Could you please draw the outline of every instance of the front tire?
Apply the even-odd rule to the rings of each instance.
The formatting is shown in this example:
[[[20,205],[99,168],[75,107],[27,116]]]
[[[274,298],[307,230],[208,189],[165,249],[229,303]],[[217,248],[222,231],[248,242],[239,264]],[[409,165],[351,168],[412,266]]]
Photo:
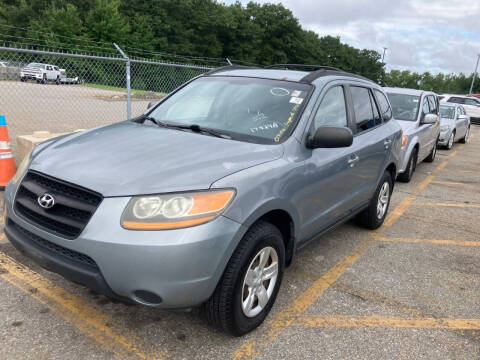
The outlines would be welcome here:
[[[469,137],[470,127],[468,127],[464,137],[463,138],[459,140],[459,142],[464,144],[468,142],[467,141]]]
[[[416,168],[417,158],[417,150],[418,149],[414,148],[410,156],[409,161],[407,167],[403,173],[399,174],[398,178],[400,181],[408,183],[411,179]]]
[[[446,146],[445,146],[447,150],[451,150],[453,146],[454,142],[455,135],[455,131],[453,131],[450,136]]]
[[[434,146],[432,149],[431,153],[428,156],[424,161],[430,163],[434,161],[435,159],[437,149],[437,145],[438,139],[436,139]]]
[[[393,188],[393,178],[390,172],[386,171],[381,180],[373,197],[370,202],[369,207],[359,214],[357,218],[360,225],[366,228],[373,230],[379,228],[383,223],[388,211],[391,195]]]
[[[42,83],[45,84],[47,84],[48,80],[47,79],[46,73],[45,75],[44,73]]]
[[[243,237],[231,258],[220,281],[213,295],[204,305],[205,314],[209,323],[222,330],[234,336],[240,336],[253,330],[262,323],[270,311],[274,303],[282,281],[285,264],[285,249],[282,235],[276,226],[264,221],[259,221],[252,226]]]

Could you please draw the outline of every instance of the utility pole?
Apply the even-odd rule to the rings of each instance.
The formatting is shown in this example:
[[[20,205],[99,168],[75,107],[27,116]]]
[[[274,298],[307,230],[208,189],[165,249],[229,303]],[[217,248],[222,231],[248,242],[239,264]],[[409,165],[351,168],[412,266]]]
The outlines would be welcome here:
[[[386,51],[388,48],[387,47],[383,47],[382,64],[383,62],[384,64],[384,60],[386,52]]]
[[[472,79],[469,95],[472,94],[474,85],[474,83],[477,73],[480,58],[480,54],[477,55],[477,60],[475,70]]]

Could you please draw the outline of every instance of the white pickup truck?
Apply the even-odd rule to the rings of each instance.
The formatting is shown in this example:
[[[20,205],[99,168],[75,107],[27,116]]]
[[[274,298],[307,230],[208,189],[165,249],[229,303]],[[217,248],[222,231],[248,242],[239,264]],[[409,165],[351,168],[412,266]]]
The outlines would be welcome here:
[[[60,69],[56,66],[48,64],[38,63],[30,63],[25,67],[21,69],[20,74],[20,81],[24,82],[30,79],[35,80],[39,83],[47,84],[48,81],[54,81],[57,85],[60,84]]]

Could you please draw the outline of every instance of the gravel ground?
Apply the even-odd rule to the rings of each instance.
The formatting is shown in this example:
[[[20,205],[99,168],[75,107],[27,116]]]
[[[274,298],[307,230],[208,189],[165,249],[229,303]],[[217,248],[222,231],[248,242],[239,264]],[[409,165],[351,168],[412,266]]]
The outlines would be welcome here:
[[[350,222],[319,238],[299,253],[292,267],[287,270],[279,296],[267,322],[255,331],[241,338],[231,338],[207,326],[199,311],[175,312],[114,303],[37,266],[16,251],[4,237],[0,242],[0,334],[0,359],[65,359],[157,358],[198,359],[250,358],[252,354],[262,359],[480,359],[480,229],[478,222],[480,211],[480,156],[480,128],[474,128],[472,141],[464,146],[456,144],[452,151],[440,150],[434,164],[420,163],[411,183],[396,183],[388,221],[378,232],[370,232],[359,228]]]

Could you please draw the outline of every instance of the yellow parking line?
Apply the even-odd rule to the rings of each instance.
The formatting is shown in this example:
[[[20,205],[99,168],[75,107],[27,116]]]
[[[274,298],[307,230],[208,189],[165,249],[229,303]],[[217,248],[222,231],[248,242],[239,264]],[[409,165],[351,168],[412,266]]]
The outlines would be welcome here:
[[[451,158],[455,157],[458,153],[457,149],[456,151],[453,151],[450,155],[449,153],[448,157]]]
[[[4,233],[1,233],[0,236],[0,241],[5,239],[6,237]]]
[[[480,205],[476,204],[455,203],[441,203],[421,202],[415,202],[411,205],[416,206],[421,206],[440,207],[450,207],[469,208],[480,208]]]
[[[460,182],[442,181],[435,180],[430,183],[435,184],[450,186],[464,186],[468,184]]]
[[[94,340],[108,350],[125,359],[152,359],[167,358],[164,353],[147,353],[139,349],[138,345],[143,341],[127,330],[113,325],[109,316],[101,312],[47,279],[0,251],[0,268],[5,271],[0,272],[0,277],[32,297],[72,324],[80,331]]]
[[[405,318],[395,317],[373,316],[357,316],[353,315],[321,316],[311,315],[313,316],[303,316],[294,324],[298,326],[313,327],[332,328],[338,327],[347,328],[372,327],[379,328],[408,328],[431,329],[466,330],[480,330],[480,319],[464,319],[436,318],[425,317],[421,318]]]
[[[431,244],[444,245],[467,246],[473,246],[475,247],[480,246],[480,241],[475,241],[453,240],[431,239],[419,239],[415,238],[397,237],[391,237],[375,236],[375,241],[388,242],[392,242],[415,243],[422,243]]]

